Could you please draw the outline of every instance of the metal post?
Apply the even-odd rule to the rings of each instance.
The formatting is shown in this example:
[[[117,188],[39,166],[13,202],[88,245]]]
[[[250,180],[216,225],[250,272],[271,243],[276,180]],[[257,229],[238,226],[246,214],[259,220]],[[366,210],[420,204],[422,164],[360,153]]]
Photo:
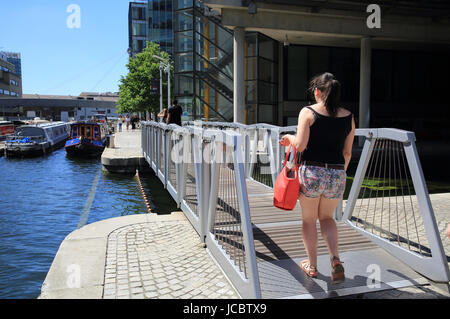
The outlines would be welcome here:
[[[244,69],[244,60],[245,32],[244,28],[240,27],[236,27],[234,30],[234,90],[233,94],[234,96],[234,122],[244,123],[245,96]]]
[[[201,199],[201,209],[199,213],[201,225],[200,226],[200,233],[202,241],[206,241],[206,236],[208,229],[208,218],[209,206],[211,183],[211,160],[210,156],[212,143],[203,139],[202,146],[201,151],[202,149],[201,168],[201,190],[202,194]]]
[[[369,128],[370,124],[370,98],[371,76],[371,37],[365,37],[361,39],[360,62],[360,87],[359,110],[359,128]],[[358,144],[361,146],[363,145],[363,140],[361,137]]]
[[[171,90],[170,92],[171,88],[169,87],[171,87],[170,70],[170,64],[167,65],[168,82],[168,102],[167,100],[168,109],[170,108],[171,104]]]
[[[162,73],[162,62],[160,62],[160,112],[162,112],[163,106],[163,90]]]
[[[363,181],[370,159],[372,153],[375,145],[376,136],[373,136],[373,132],[370,132],[370,135],[366,137],[363,148],[360,161],[357,168],[353,183],[346,205],[344,215],[341,217],[345,220],[351,219],[352,215]]]
[[[440,238],[435,216],[432,206],[423,172],[414,140],[404,144],[405,153],[410,171],[420,210],[427,238],[432,254],[434,261],[432,265],[434,268],[432,273],[426,275],[433,281],[449,283],[450,278],[450,273],[446,257],[441,238]]]

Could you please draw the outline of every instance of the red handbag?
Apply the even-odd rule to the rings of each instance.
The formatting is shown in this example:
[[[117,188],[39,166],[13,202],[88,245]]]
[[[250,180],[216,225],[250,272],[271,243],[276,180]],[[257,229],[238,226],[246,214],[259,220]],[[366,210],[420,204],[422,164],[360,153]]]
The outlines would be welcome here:
[[[274,187],[274,206],[281,209],[291,211],[295,208],[299,194],[300,188],[300,184],[298,176],[298,171],[299,167],[297,163],[296,151],[294,149],[294,156],[295,164],[294,168],[289,168],[286,166],[290,153],[292,145],[291,145],[287,153],[283,168],[277,178]]]

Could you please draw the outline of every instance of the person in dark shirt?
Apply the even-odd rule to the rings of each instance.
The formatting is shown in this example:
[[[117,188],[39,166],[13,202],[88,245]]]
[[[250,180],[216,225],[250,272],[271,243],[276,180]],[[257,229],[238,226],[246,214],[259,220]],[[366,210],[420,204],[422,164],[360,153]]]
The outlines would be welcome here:
[[[179,105],[177,100],[174,100],[172,104],[172,107],[169,108],[166,121],[166,124],[176,124],[180,126],[182,126],[181,121],[182,112],[182,107]]]
[[[310,84],[310,89],[314,96],[317,103],[300,111],[297,132],[296,136],[288,134],[282,137],[280,144],[287,147],[292,145],[297,151],[302,152],[302,165],[299,172],[299,177],[301,185],[299,198],[302,211],[302,233],[305,247],[309,259],[301,261],[300,268],[309,276],[314,278],[318,277],[317,262],[317,243],[318,237],[316,223],[318,218],[322,233],[330,253],[331,271],[331,279],[335,284],[345,280],[344,268],[339,258],[337,227],[333,215],[338,203],[342,200],[346,182],[346,171],[351,158],[355,129],[355,124],[353,114],[341,106],[340,98],[341,94],[341,88],[340,84],[331,73],[324,73],[313,78]]]

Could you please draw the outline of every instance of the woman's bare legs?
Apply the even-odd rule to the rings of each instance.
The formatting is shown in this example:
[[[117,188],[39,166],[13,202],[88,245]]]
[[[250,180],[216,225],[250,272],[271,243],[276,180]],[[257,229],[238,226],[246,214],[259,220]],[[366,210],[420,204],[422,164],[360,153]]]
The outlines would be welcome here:
[[[302,211],[302,231],[303,241],[308,255],[309,261],[311,266],[317,267],[317,243],[318,239],[316,222],[318,218],[320,197],[316,198],[309,198],[300,193],[300,203]]]
[[[336,223],[333,216],[340,199],[328,199],[321,197],[318,209],[318,216],[320,224],[321,230],[322,235],[326,243],[331,257],[335,256],[339,258],[338,247],[338,235]]]

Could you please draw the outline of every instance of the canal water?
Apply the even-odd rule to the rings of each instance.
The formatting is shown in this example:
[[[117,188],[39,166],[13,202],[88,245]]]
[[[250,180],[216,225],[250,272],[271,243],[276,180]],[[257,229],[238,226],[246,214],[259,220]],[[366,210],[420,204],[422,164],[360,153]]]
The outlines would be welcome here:
[[[41,286],[61,243],[67,235],[81,226],[110,218],[128,215],[148,213],[143,199],[136,176],[117,175],[103,172],[100,159],[70,159],[63,148],[45,157],[25,159],[0,158],[0,299],[8,298],[38,298]],[[152,211],[159,214],[169,213],[178,210],[175,203],[154,174],[141,175],[143,186],[151,203]]]

